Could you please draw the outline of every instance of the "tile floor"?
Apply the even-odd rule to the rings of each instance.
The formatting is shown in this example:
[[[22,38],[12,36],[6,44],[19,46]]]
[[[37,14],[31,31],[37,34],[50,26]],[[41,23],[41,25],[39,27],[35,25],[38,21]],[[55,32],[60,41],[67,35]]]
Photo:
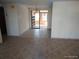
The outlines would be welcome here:
[[[66,39],[68,40],[64,39],[51,39],[50,36],[51,32],[50,34],[50,30],[42,29],[39,30],[39,29],[30,30],[32,29],[29,30],[22,35],[18,37],[13,37],[11,36],[5,37],[6,41],[2,44],[0,44],[0,59],[79,59],[79,40],[73,39],[75,40],[70,40]]]

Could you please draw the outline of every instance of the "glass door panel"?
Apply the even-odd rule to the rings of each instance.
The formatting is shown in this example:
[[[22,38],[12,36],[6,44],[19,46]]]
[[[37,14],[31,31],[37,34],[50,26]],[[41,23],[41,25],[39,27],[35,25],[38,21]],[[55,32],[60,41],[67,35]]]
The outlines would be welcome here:
[[[40,27],[47,28],[47,24],[48,26],[47,22],[48,12],[48,10],[40,10]]]
[[[39,11],[33,10],[32,10],[32,28],[39,29],[40,28],[40,24],[39,15]]]

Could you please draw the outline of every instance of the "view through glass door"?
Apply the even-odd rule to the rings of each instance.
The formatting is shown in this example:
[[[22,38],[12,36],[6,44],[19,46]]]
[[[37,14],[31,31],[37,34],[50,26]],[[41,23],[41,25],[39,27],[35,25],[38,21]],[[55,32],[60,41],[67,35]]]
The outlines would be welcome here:
[[[48,14],[48,10],[32,10],[32,18],[31,23],[32,21],[31,25],[32,23],[32,28],[35,29],[43,28],[47,28],[47,20]]]
[[[43,28],[47,28],[48,23],[47,22],[48,14],[48,10],[40,10],[40,27]]]

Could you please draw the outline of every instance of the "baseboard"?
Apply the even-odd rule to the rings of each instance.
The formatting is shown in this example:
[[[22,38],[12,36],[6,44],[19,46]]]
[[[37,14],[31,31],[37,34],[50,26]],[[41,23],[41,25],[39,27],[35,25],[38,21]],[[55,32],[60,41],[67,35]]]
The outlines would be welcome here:
[[[57,39],[62,40],[79,40],[79,38],[50,38],[52,39],[56,39],[59,40]]]

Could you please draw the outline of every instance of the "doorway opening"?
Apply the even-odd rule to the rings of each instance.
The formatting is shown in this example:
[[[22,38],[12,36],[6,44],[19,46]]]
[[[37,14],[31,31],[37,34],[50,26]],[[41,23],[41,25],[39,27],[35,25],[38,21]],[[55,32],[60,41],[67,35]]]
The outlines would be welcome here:
[[[6,25],[5,15],[4,8],[2,7],[0,7],[0,26],[2,37],[3,38],[5,37],[3,36],[7,36],[7,32]],[[3,40],[4,40],[5,39],[3,39]]]
[[[48,26],[47,22],[48,12],[48,10],[32,10],[31,15],[31,25],[32,29],[38,29],[43,28],[47,28],[47,24]]]

